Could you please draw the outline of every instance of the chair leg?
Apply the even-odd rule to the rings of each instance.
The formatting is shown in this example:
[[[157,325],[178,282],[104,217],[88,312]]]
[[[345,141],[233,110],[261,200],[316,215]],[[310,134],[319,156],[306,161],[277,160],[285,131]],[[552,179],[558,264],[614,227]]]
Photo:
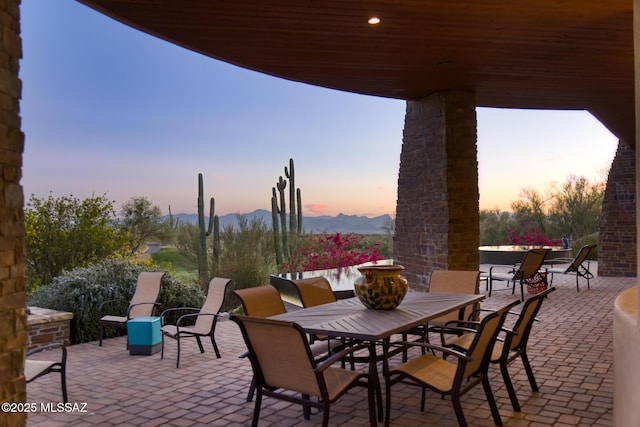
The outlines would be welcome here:
[[[452,402],[458,423],[460,427],[467,427],[466,419],[465,418],[463,413],[461,404],[460,400],[460,396],[456,393],[455,393],[451,395],[452,401]]]
[[[99,346],[102,346],[104,331],[104,327],[101,321],[99,324]]]
[[[326,402],[323,402],[323,415],[322,426],[324,427],[328,427],[329,423],[330,404],[328,401],[324,401]]]
[[[385,395],[386,407],[384,423],[385,427],[390,425],[391,396],[391,380],[390,375],[386,375],[385,382]],[[373,402],[375,406],[375,398],[373,390],[369,390],[369,400],[370,398],[369,405]],[[377,421],[375,412],[375,408],[374,409],[373,419]],[[371,425],[376,425],[376,423],[372,423]],[[369,388],[371,388],[371,384],[369,384]]]
[[[165,336],[166,335],[162,334],[161,353],[161,360],[163,360],[164,356],[164,352]]]
[[[176,368],[179,368],[180,352],[181,348],[180,343],[180,334],[178,333],[176,337],[177,339],[177,353]]]
[[[482,382],[486,397],[489,404],[494,421],[495,425],[499,426],[503,426],[497,405],[491,389],[490,383],[487,374],[483,374]]]
[[[221,356],[217,345],[214,336],[213,332],[210,336],[211,342],[215,353],[217,358],[221,358]]]
[[[197,336],[195,336],[201,354],[204,353],[204,349],[202,344],[200,336],[195,335]]]
[[[530,384],[532,389],[532,391],[537,392],[539,391],[538,386],[535,379],[534,374],[526,353],[526,350],[523,350],[521,354],[521,359]]]
[[[576,271],[576,284],[577,292],[579,292],[579,276],[580,276],[579,272]]]
[[[246,400],[247,402],[251,402],[253,399],[256,389],[257,385],[255,377],[255,375],[252,379]]]
[[[511,380],[509,375],[507,363],[504,361],[500,361],[500,368],[505,386],[509,395],[513,408],[515,412],[521,412],[521,410],[514,387]]]
[[[258,427],[258,423],[260,415],[261,404],[262,400],[262,394],[261,390],[258,390],[257,394],[252,423],[252,427]]]
[[[66,366],[63,364],[60,371],[61,377],[61,383],[63,398],[63,403],[68,403],[68,397],[66,383]]]
[[[307,404],[304,403],[302,404],[303,408],[303,418],[306,420],[310,420],[311,410],[310,406]],[[302,394],[302,399],[305,400],[309,400],[310,398],[311,397],[307,394]]]
[[[489,276],[488,281],[488,289],[489,293],[488,295],[490,298],[492,291],[492,280],[491,276]]]

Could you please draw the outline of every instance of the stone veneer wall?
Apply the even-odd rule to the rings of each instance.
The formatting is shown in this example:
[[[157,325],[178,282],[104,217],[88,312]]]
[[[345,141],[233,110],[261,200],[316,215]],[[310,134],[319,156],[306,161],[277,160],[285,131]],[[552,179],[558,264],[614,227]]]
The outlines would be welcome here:
[[[70,322],[73,317],[73,313],[67,312],[62,312],[44,308],[34,307],[30,307],[30,313],[27,320],[28,326],[28,332],[27,349],[28,351],[38,347],[53,343],[62,343],[66,345],[70,345]]]
[[[18,75],[21,47],[19,17],[19,0],[5,0],[0,3],[0,92],[0,401],[5,402],[24,402],[26,398],[26,390],[23,369],[27,331],[25,296],[25,257],[23,195],[20,183],[22,158],[24,139],[20,126],[19,104],[21,93],[21,85]],[[26,413],[0,413],[0,425],[13,426],[26,425]]]
[[[598,275],[614,277],[629,277],[636,276],[637,272],[636,241],[636,205],[635,150],[623,141],[619,141],[618,148],[609,173],[608,182],[603,202],[600,224],[598,270]]]
[[[431,271],[438,269],[479,270],[479,205],[475,95],[468,92],[439,92],[419,101],[408,101],[407,106],[399,175],[394,260],[405,267],[404,275],[412,288],[427,290]]]

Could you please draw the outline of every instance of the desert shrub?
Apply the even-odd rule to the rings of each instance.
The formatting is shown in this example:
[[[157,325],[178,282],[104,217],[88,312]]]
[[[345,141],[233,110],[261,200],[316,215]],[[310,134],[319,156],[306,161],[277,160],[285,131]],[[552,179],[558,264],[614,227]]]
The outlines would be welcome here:
[[[59,276],[55,277],[51,285],[39,288],[31,294],[28,301],[29,305],[63,311],[72,312],[74,316],[71,322],[70,340],[73,344],[92,341],[98,339],[99,327],[98,308],[102,302],[115,299],[120,302],[110,305],[110,313],[124,315],[128,306],[128,302],[133,294],[138,275],[143,271],[158,271],[157,267],[150,263],[139,263],[122,259],[109,259],[88,266],[65,271]],[[171,276],[164,275],[156,314],[167,308],[185,306],[200,307],[204,300],[204,295],[198,285],[181,283]],[[107,337],[123,334],[124,331],[108,327],[105,333]]]

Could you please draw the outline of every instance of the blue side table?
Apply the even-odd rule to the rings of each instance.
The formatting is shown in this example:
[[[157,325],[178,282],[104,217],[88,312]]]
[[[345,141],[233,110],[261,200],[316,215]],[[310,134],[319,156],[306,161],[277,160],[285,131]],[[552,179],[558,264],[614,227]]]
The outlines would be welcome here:
[[[128,344],[130,355],[151,355],[160,351],[162,342],[161,327],[161,317],[150,317],[137,317],[127,321]]]

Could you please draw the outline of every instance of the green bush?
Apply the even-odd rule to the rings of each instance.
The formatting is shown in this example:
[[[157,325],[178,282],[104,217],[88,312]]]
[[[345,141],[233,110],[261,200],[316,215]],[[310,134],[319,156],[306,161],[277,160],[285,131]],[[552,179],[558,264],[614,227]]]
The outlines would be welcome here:
[[[138,275],[143,271],[158,271],[151,263],[138,263],[122,259],[110,259],[87,266],[67,271],[56,277],[49,286],[39,288],[31,294],[28,300],[29,305],[74,313],[71,323],[70,340],[73,344],[97,340],[99,331],[98,308],[103,301],[118,299],[121,303],[110,305],[110,314],[125,315],[128,306],[128,302],[133,294]],[[157,309],[156,314],[167,308],[184,306],[201,307],[205,296],[198,285],[181,283],[171,276],[165,275],[162,280],[161,293],[158,301],[160,305]],[[105,333],[107,337],[125,334],[123,330],[108,328]]]

